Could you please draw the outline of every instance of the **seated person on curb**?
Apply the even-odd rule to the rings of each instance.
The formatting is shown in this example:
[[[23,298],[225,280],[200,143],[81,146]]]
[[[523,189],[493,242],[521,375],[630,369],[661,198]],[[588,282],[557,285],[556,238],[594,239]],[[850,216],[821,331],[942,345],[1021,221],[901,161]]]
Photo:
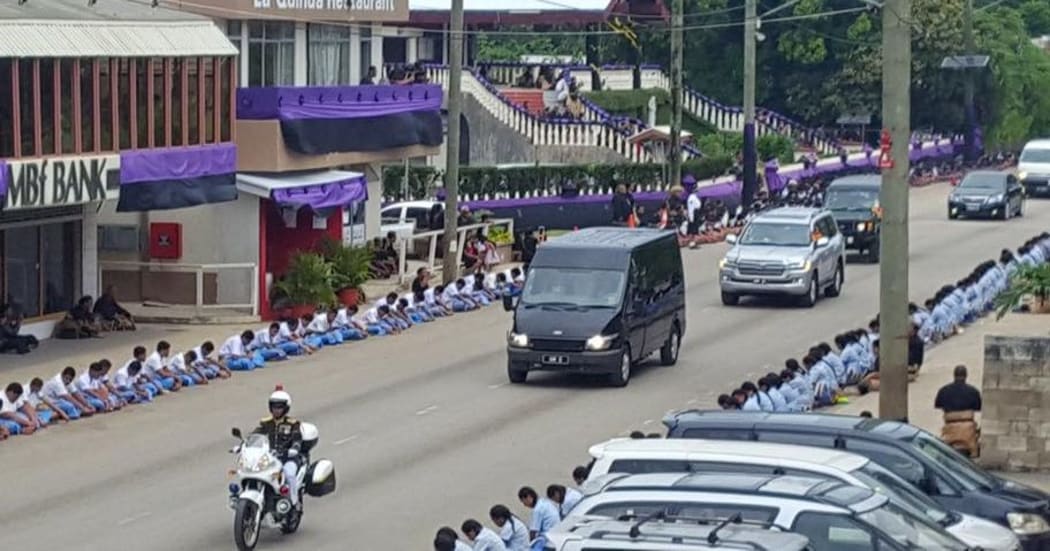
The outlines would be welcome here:
[[[169,380],[165,383],[164,378],[152,374],[146,363],[147,359],[147,352],[145,347],[141,346],[136,346],[133,350],[133,357],[123,366],[126,368],[133,362],[137,362],[141,364],[140,378],[149,384],[155,392],[153,394],[154,397],[167,392],[165,389],[164,384],[168,384],[168,388],[173,388],[175,383],[174,378],[168,378]]]
[[[5,353],[9,351],[13,351],[19,354],[27,354],[30,350],[38,345],[37,339],[31,335],[20,335],[22,320],[22,316],[18,313],[14,307],[8,306],[3,308],[4,313],[2,318],[0,318],[0,353]]]
[[[143,370],[147,377],[156,384],[164,391],[178,391],[182,385],[182,380],[167,366],[170,360],[171,350],[171,345],[166,341],[160,340],[156,346],[155,351],[146,358],[143,364]],[[138,355],[139,347],[134,350],[136,354],[135,359],[140,359]]]
[[[101,323],[104,329],[123,331],[130,330],[132,331],[136,329],[132,314],[120,306],[115,297],[115,287],[110,284],[98,298],[94,305],[93,312]]]
[[[31,434],[42,426],[34,408],[29,405],[23,396],[24,389],[20,383],[10,383],[0,397],[0,425],[4,426],[10,434]]]
[[[306,342],[305,337],[300,333],[301,323],[299,319],[293,317],[279,322],[280,326],[277,342],[282,343],[291,343],[297,345],[300,350],[300,353],[309,355],[315,353],[315,348]]]
[[[365,315],[365,319],[369,332],[373,334],[380,335],[399,334],[401,330],[400,326],[390,314],[390,307],[385,306],[371,307]]]
[[[488,292],[484,285],[484,275],[471,275],[464,277],[465,285],[465,290],[470,293],[471,298],[480,305],[488,307],[496,297]]]
[[[821,360],[814,356],[811,352],[804,357],[802,361],[802,365],[810,374],[814,392],[813,407],[816,408],[828,406],[834,404],[838,391],[839,387],[830,367]]]
[[[325,335],[323,332],[319,333],[312,332],[310,327],[315,318],[315,314],[310,313],[302,315],[298,322],[298,326],[290,329],[308,346],[315,351],[320,349],[327,345],[325,341]]]
[[[444,299],[444,285],[439,285],[435,287],[426,289],[422,294],[422,301],[426,306],[431,315],[438,317],[444,317],[453,315],[453,311],[450,305]]]
[[[40,395],[54,403],[71,419],[77,419],[81,417],[89,417],[95,413],[94,408],[78,395],[73,383],[76,378],[76,370],[72,367],[66,367],[58,374],[44,382]]]
[[[202,370],[209,379],[219,378],[224,379],[229,378],[232,374],[219,359],[211,358],[216,348],[211,340],[205,342],[193,349],[197,357],[196,363],[200,365],[198,368]]]
[[[396,292],[392,292],[376,301],[375,306],[377,308],[387,306],[390,311],[390,315],[396,323],[395,324],[402,330],[407,329],[413,325],[412,321],[407,315],[403,315],[397,308],[399,298]]]
[[[250,352],[247,348],[255,338],[255,333],[250,330],[245,330],[240,334],[229,337],[220,348],[219,353],[220,359],[224,362],[228,369],[235,371],[250,371],[256,368],[264,366],[265,361],[261,355]]]
[[[101,379],[100,372],[100,366],[98,362],[91,363],[88,369],[77,378],[74,384],[79,392],[96,411],[108,413],[120,408],[114,403]]]
[[[91,296],[84,296],[79,299],[76,305],[67,312],[66,316],[55,328],[55,337],[61,339],[74,339],[90,337],[98,337],[101,329],[92,310],[93,300]]]
[[[193,369],[193,365],[196,360],[196,353],[191,350],[183,353],[173,355],[169,364],[170,369],[182,382],[185,387],[193,386],[199,384],[207,384],[207,379],[204,374]]]
[[[59,420],[67,422],[73,419],[56,403],[41,393],[44,383],[43,379],[37,378],[33,378],[25,387],[27,390],[24,397],[28,405],[34,409],[43,426]]]
[[[359,309],[355,306],[348,306],[338,309],[330,325],[340,332],[344,340],[362,340],[368,337],[368,330],[366,325],[355,319]]]
[[[113,380],[117,392],[129,403],[137,403],[150,402],[157,393],[157,387],[146,379],[142,372],[142,363],[133,359],[115,373]]]
[[[758,380],[759,390],[766,393],[772,402],[773,406],[773,411],[778,412],[783,412],[790,411],[787,400],[784,395],[779,389],[780,382],[779,377],[774,374],[769,374]]]
[[[113,367],[112,363],[107,359],[102,359],[98,361],[98,379],[106,390],[110,400],[115,404],[116,409],[126,406],[128,402],[122,398],[120,394],[116,392],[116,387],[111,383],[109,374]]]
[[[428,314],[426,310],[415,305],[413,295],[409,294],[398,300],[397,307],[398,312],[407,317],[411,320],[413,324],[420,324],[433,321],[433,317]]]
[[[255,331],[253,339],[248,346],[249,352],[261,354],[265,361],[274,361],[287,359],[288,353],[283,346],[277,344],[276,340],[280,332],[280,325],[274,321],[266,328]],[[297,351],[298,347],[291,345],[287,349]]]
[[[446,286],[442,295],[445,300],[452,305],[453,312],[463,312],[476,309],[479,305],[464,291],[465,285],[465,279],[461,278]]]
[[[310,321],[306,329],[308,335],[320,337],[324,345],[328,346],[342,344],[344,340],[341,332],[333,329],[330,324],[329,312],[325,310],[317,312]]]

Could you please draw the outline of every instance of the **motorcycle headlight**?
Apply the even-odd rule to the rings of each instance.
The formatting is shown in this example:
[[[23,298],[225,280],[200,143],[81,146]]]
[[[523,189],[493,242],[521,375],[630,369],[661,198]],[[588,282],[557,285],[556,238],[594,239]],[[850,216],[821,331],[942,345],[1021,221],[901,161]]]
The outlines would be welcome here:
[[[252,464],[247,458],[242,458],[239,462],[239,469],[249,472],[261,472],[270,468],[271,464],[271,459],[269,455],[263,455]]]
[[[1023,171],[1022,171],[1017,174],[1018,179],[1023,180],[1028,176],[1028,173]]]
[[[592,351],[598,351],[607,350],[615,339],[617,335],[596,335],[586,340],[586,349]]]
[[[1040,534],[1050,531],[1050,526],[1042,516],[1034,513],[1024,513],[1012,512],[1007,514],[1007,518],[1010,529],[1016,534],[1020,536],[1024,536]]]
[[[808,260],[801,261],[788,263],[787,268],[793,271],[809,271],[811,267],[811,262]]]
[[[529,346],[529,337],[525,334],[519,334],[511,332],[508,335],[508,342],[511,346],[519,348],[525,348]]]

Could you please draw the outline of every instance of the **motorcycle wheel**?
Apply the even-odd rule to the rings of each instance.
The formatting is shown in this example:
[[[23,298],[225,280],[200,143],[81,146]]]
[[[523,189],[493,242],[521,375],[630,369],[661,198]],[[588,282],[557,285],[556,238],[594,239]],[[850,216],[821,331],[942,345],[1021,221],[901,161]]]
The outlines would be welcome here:
[[[259,507],[253,502],[246,499],[242,499],[237,502],[234,523],[234,536],[235,542],[239,551],[253,551],[258,541],[260,529],[260,522]]]
[[[301,522],[303,513],[302,509],[303,505],[303,496],[300,495],[299,508],[295,509],[286,516],[280,527],[281,532],[286,535],[295,533],[298,529]]]

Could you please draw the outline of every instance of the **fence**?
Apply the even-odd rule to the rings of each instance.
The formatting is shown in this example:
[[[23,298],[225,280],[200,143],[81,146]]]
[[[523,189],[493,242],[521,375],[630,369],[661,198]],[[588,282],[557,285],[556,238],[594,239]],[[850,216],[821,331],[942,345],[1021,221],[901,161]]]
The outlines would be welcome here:
[[[462,261],[462,252],[465,246],[467,236],[480,229],[487,235],[492,227],[506,227],[509,235],[514,236],[514,219],[494,219],[487,222],[467,225],[457,227],[456,266],[460,265]],[[425,267],[432,271],[436,268],[437,253],[439,240],[444,236],[444,229],[438,229],[414,234],[411,238],[413,242],[424,240],[428,240],[428,253]],[[400,283],[405,283],[415,277],[415,270],[408,270],[408,245],[407,240],[399,240],[399,261],[398,272],[400,276]]]
[[[192,307],[199,318],[205,310],[248,310],[252,316],[258,315],[258,294],[259,271],[256,263],[186,264],[132,261],[99,261],[99,280],[102,288],[112,284],[117,286],[121,294],[120,299],[127,301],[154,301],[170,305]]]

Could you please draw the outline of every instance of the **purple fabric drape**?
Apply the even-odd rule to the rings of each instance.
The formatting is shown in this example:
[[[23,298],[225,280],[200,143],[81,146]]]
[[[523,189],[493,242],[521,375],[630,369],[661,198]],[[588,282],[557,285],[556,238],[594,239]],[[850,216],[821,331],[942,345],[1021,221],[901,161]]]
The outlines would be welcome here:
[[[272,199],[280,205],[291,206],[307,206],[314,210],[327,209],[345,206],[351,203],[365,201],[368,196],[366,179],[363,175],[344,180],[324,184],[307,186],[300,188],[288,188],[273,190]]]
[[[268,87],[242,88],[237,91],[237,119],[258,120],[347,119],[373,117],[419,111],[440,111],[443,96],[440,85],[421,84],[417,85],[383,85],[316,87]]]
[[[6,161],[0,159],[0,198],[5,197],[9,184],[9,173]]]
[[[779,174],[779,163],[775,160],[774,160],[767,163],[764,168],[767,189],[770,193],[774,193],[783,188],[784,184]]]
[[[124,151],[120,153],[121,164],[120,169],[121,185],[172,180],[185,180],[225,174],[232,174],[236,172],[236,145],[231,143],[154,149],[143,149]]]

